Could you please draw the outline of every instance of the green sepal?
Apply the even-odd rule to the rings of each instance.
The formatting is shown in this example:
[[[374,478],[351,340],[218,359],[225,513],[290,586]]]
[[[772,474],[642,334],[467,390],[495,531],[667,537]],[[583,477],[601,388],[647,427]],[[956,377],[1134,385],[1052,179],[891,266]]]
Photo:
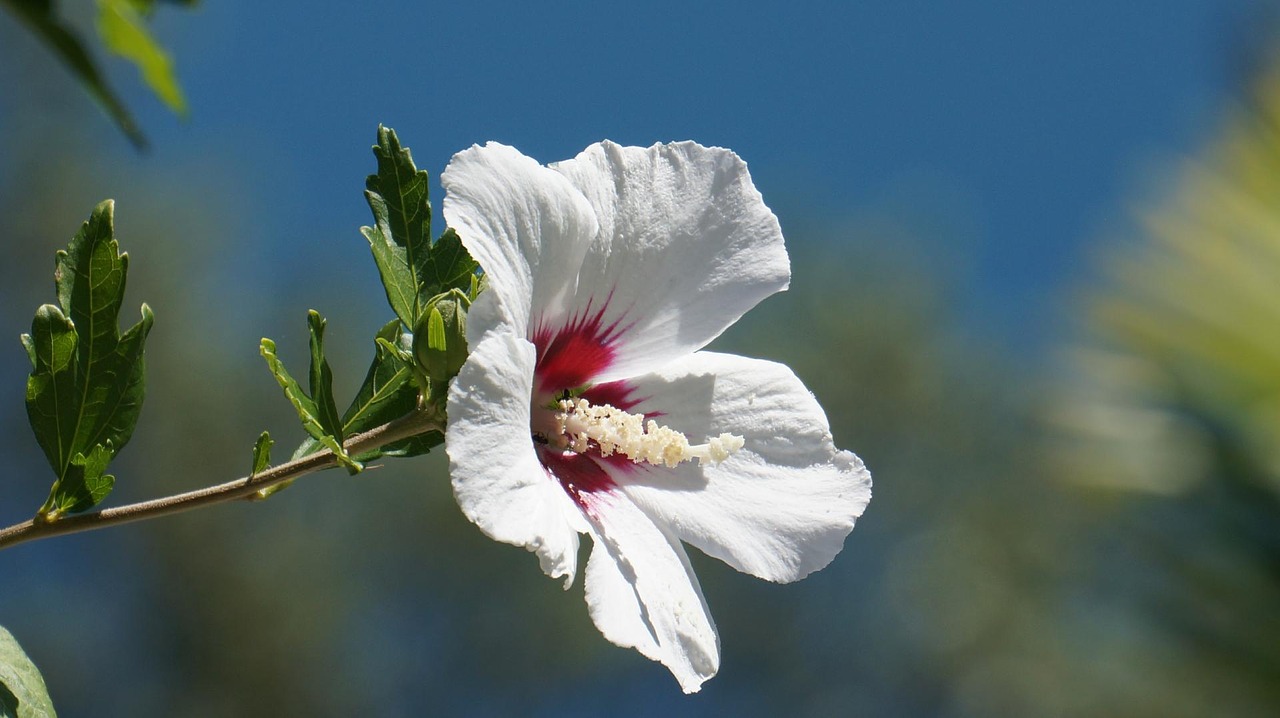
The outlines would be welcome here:
[[[259,474],[270,466],[270,452],[274,442],[267,431],[263,431],[253,446],[253,453],[252,466],[250,476],[255,476]]]
[[[144,344],[155,319],[147,304],[141,306],[141,320],[121,335],[118,324],[127,277],[128,255],[119,252],[113,229],[113,203],[109,200],[98,205],[65,250],[56,255],[55,282],[59,306],[44,305],[35,312],[31,333],[21,338],[33,368],[27,384],[26,404],[29,422],[57,478],[46,501],[37,514],[49,521],[63,513],[87,510],[101,501],[111,489],[111,479],[104,474],[106,463],[128,443],[137,422],[145,394]],[[93,472],[100,461],[102,471]]]
[[[0,718],[56,718],[56,714],[44,680],[37,668],[12,635],[4,628],[0,626]]]

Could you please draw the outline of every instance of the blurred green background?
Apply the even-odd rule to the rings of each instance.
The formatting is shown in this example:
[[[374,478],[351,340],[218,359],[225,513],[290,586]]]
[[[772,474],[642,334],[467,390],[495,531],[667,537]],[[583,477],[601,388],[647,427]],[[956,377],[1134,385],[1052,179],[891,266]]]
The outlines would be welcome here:
[[[1280,711],[1280,70],[1272,58],[1272,3],[1183,1],[1030,8],[1021,4],[815,3],[788,10],[761,3],[639,4],[614,11],[592,4],[434,6],[371,2],[324,12],[303,3],[207,3],[194,11],[158,10],[155,35],[171,48],[192,114],[179,123],[122,64],[103,63],[152,145],[136,153],[47,51],[6,14],[0,14],[0,335],[13,337],[0,359],[0,524],[24,520],[46,496],[48,472],[22,411],[26,359],[16,339],[52,292],[52,258],[101,198],[117,199],[117,233],[132,258],[128,307],[147,300],[158,316],[148,349],[149,392],[139,429],[115,466],[117,504],[242,476],[259,431],[271,428],[281,454],[303,435],[256,352],[259,336],[275,337],[287,362],[306,361],[305,309],[324,312],[339,393],[354,392],[388,311],[358,226],[368,222],[361,193],[377,122],[391,124],[434,178],[454,151],[489,138],[510,142],[545,162],[564,158],[602,137],[638,144],[685,137],[738,150],[783,224],[794,264],[792,291],[768,300],[713,346],[791,364],[828,410],[837,443],[862,455],[875,476],[874,500],[834,564],[797,585],[773,586],[693,556],[723,642],[722,672],[694,696],[682,696],[665,669],[602,639],[589,622],[579,584],[566,594],[525,552],[484,539],[453,504],[441,455],[397,462],[359,476],[316,475],[265,503],[231,505],[94,534],[59,538],[0,552],[0,618],[39,664],[63,716],[524,715],[705,716],[1268,716]],[[68,3],[63,13],[90,35],[87,4]]]

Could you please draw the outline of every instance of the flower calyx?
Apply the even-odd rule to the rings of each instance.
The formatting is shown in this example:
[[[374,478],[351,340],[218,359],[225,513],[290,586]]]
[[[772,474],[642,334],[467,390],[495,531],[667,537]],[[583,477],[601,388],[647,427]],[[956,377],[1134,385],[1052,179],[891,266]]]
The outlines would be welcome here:
[[[424,309],[413,334],[413,352],[418,366],[428,380],[431,396],[443,399],[449,382],[459,371],[468,356],[468,349],[466,337],[466,314],[470,304],[470,298],[460,290],[453,289],[431,299]]]

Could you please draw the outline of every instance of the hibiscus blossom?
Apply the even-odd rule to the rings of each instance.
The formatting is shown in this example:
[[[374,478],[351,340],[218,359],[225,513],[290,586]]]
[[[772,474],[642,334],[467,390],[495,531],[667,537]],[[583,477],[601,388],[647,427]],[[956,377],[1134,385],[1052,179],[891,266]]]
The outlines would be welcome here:
[[[581,533],[594,543],[585,571],[585,592],[591,618],[607,639],[667,665],[686,692],[693,692],[719,669],[718,635],[681,541],[757,577],[782,583],[799,579],[831,562],[870,498],[871,478],[856,455],[835,448],[823,410],[794,374],[781,364],[700,350],[760,300],[788,287],[789,263],[778,222],[753,185],[744,162],[730,151],[686,142],[635,149],[606,142],[591,146],[575,158],[545,167],[504,144],[477,146],[455,155],[443,175],[445,218],[487,274],[488,287],[470,310],[467,333],[471,353],[449,392],[447,442],[454,492],[464,513],[490,537],[535,551],[546,574],[573,583]]]

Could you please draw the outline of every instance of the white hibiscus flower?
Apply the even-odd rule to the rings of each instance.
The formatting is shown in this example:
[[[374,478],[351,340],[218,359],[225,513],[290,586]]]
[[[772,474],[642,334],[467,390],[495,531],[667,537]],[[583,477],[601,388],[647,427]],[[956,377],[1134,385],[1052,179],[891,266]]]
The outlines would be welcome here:
[[[594,542],[585,575],[586,598],[593,621],[607,639],[666,665],[686,692],[693,692],[719,669],[718,635],[681,541],[756,577],[783,583],[799,579],[831,562],[870,498],[871,478],[856,455],[835,448],[823,410],[794,374],[782,364],[699,350],[761,300],[788,287],[789,263],[779,225],[755,188],[744,163],[733,152],[686,142],[635,149],[606,142],[591,146],[574,159],[544,167],[513,148],[493,143],[456,154],[443,174],[445,218],[487,274],[489,285],[467,317],[470,355],[449,392],[447,440],[453,487],[462,511],[490,537],[535,551],[546,574],[573,583],[581,532]]]

